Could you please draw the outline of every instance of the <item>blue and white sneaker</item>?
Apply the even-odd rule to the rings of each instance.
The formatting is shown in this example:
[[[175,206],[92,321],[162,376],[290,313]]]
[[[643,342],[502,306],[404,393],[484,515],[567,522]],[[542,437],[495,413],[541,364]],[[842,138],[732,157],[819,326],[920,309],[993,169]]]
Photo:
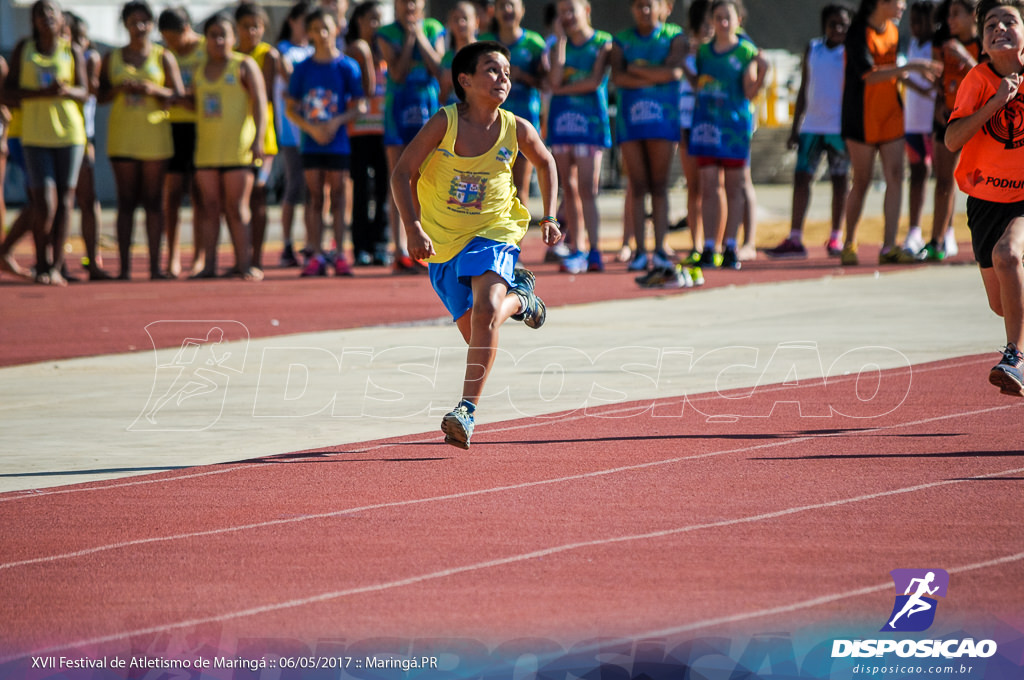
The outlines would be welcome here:
[[[1000,388],[1001,393],[1013,396],[1024,397],[1024,378],[1022,374],[1024,367],[1024,356],[1013,343],[1008,343],[1004,349],[999,363],[991,369],[988,382]]]
[[[634,272],[646,271],[648,267],[648,257],[646,253],[641,252],[634,255],[634,256],[627,266],[627,271]]]
[[[518,321],[522,321],[530,328],[540,328],[546,320],[546,306],[542,299],[535,294],[535,275],[528,269],[518,267],[514,270],[513,279],[513,286],[509,291],[517,295],[521,303],[521,309],[519,313],[513,314],[511,318]]]
[[[513,291],[516,289],[524,290],[532,292],[535,287],[535,275],[531,270],[518,266],[514,269],[512,281],[512,287]]]
[[[559,269],[562,273],[579,274],[587,272],[588,264],[587,253],[580,251],[576,251],[562,259]]]
[[[470,449],[470,441],[474,428],[474,417],[465,403],[460,403],[456,408],[442,418],[441,429],[445,436],[445,443],[464,449]]]

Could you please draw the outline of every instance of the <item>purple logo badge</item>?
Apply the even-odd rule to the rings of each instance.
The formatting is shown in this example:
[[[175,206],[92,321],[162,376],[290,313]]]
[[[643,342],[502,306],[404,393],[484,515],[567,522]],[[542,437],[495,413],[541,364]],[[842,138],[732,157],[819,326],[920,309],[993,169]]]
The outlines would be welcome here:
[[[886,624],[880,631],[920,632],[928,629],[933,623],[937,605],[936,596],[945,597],[948,589],[949,575],[944,569],[896,569],[891,572],[897,594],[892,612]]]

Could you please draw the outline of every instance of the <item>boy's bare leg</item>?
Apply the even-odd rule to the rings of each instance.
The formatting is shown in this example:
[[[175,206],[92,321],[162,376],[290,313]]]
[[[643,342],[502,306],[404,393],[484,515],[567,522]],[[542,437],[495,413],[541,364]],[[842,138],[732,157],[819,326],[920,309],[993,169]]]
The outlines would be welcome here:
[[[749,162],[743,169],[743,175],[742,190],[744,199],[742,224],[743,228],[743,242],[739,249],[739,256],[741,260],[751,260],[756,259],[756,228],[757,224],[756,215],[757,210],[756,193],[752,179]]]
[[[1024,338],[1024,267],[1021,262],[1024,255],[1024,217],[1012,220],[992,252],[993,268],[981,270],[991,308],[1004,319],[1007,341],[1001,361],[990,370],[989,382],[999,387],[1003,394],[1024,397],[1024,356],[1019,349]]]
[[[689,155],[686,134],[683,133],[679,147],[681,163],[686,181],[687,201],[687,220],[693,243],[693,250],[697,252],[703,251],[704,243],[704,236],[702,212],[702,200],[700,184],[700,170],[695,157]]]
[[[246,280],[257,280],[263,277],[252,265],[252,245],[251,236],[252,226],[251,195],[254,179],[250,170],[244,169],[224,173],[222,180],[224,195],[224,211],[235,256],[235,270],[240,277]]]
[[[879,150],[886,187],[884,195],[884,233],[883,252],[895,246],[898,232],[902,203],[902,187],[904,168],[903,164],[904,154],[904,140],[896,140],[881,145]]]
[[[993,252],[993,271],[998,284],[1001,306],[1008,342],[1019,348],[1024,340],[1024,267],[1021,260],[1024,255],[1024,217],[1011,221],[1003,235],[997,243]]]
[[[714,243],[716,248],[721,244],[724,234],[724,223],[723,216],[725,212],[722,200],[720,173],[717,166],[712,165],[700,168],[700,185],[702,193],[703,222],[705,233],[705,239]]]
[[[194,218],[198,237],[196,241],[202,253],[203,268],[191,274],[190,278],[212,278],[216,276],[217,264],[217,249],[219,237],[222,206],[221,195],[222,191],[220,174],[217,170],[201,169],[195,173],[194,180],[199,188],[199,196],[202,203],[201,209],[194,212]]]
[[[833,233],[841,231],[843,217],[845,213],[849,188],[848,176],[844,174],[842,175],[836,175],[832,177],[832,206],[831,204],[832,229]]]
[[[745,189],[745,168],[727,168],[724,172],[724,185],[726,196],[726,224],[724,236],[726,240],[736,240],[739,234],[739,230],[744,221],[747,202],[747,197]]]
[[[168,172],[164,179],[163,211],[165,222],[165,229],[168,245],[168,273],[175,278],[181,274],[181,257],[179,233],[180,219],[180,210],[185,188],[188,183],[186,174],[174,172]]]
[[[484,385],[493,365],[497,352],[500,326],[512,316],[520,311],[521,303],[519,297],[511,292],[506,281],[495,272],[489,271],[472,279],[473,297],[473,308],[457,320],[457,326],[468,344],[467,361],[463,392],[463,399],[477,405],[483,392]]]

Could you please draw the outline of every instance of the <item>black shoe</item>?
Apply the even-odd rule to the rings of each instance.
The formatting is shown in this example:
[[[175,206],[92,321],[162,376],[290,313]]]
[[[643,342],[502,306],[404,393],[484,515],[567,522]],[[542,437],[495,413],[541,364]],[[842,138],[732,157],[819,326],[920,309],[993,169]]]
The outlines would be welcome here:
[[[721,263],[721,268],[728,269],[738,270],[742,267],[734,248],[727,248],[723,251]]]

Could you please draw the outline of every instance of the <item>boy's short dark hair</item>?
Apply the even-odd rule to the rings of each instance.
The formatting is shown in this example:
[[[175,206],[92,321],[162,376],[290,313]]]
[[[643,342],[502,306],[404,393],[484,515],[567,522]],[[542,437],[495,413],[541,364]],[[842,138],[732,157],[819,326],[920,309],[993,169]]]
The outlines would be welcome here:
[[[311,27],[313,22],[318,20],[323,22],[327,19],[330,19],[337,29],[337,17],[322,6],[318,6],[311,11],[306,15],[304,24],[307,30]]]
[[[985,18],[990,11],[996,8],[1005,6],[1017,9],[1020,14],[1024,17],[1024,0],[981,0],[976,9],[976,19],[979,37],[983,38]]]
[[[153,11],[148,3],[143,0],[131,0],[123,6],[121,14],[122,23],[126,22],[133,13],[138,11],[144,13],[151,22],[154,18]]]
[[[829,18],[837,14],[846,13],[849,19],[853,17],[853,9],[846,5],[833,3],[825,6],[821,9],[820,19],[822,32],[826,31],[826,26]]]
[[[191,18],[188,12],[184,6],[180,6],[163,10],[158,19],[157,27],[159,31],[168,31],[174,33],[179,33],[185,30],[186,26],[191,24]]]
[[[261,6],[252,2],[243,2],[238,5],[235,11],[234,17],[236,22],[241,22],[244,18],[251,17],[255,17],[262,21],[265,27],[269,24],[269,17],[265,9]]]
[[[231,28],[234,33],[236,26],[234,19],[231,14],[225,10],[222,10],[215,13],[206,19],[203,25],[203,36],[207,35],[212,27],[218,24],[223,24]]]
[[[462,74],[475,74],[480,59],[483,55],[491,53],[501,53],[506,59],[510,59],[510,51],[501,43],[494,41],[478,41],[467,45],[458,51],[454,58],[451,66],[453,87],[455,93],[460,101],[465,101],[465,91],[459,82],[458,77]]]

